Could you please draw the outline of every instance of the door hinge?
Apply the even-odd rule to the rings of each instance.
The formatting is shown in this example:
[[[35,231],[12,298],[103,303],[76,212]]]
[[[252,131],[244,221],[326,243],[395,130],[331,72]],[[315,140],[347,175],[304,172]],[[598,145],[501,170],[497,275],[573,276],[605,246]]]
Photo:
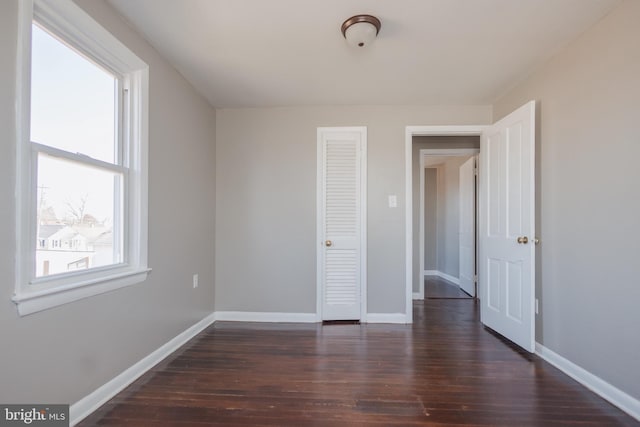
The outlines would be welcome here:
[[[473,171],[474,175],[478,175],[478,168],[476,167],[474,167]]]
[[[473,282],[476,283],[478,282],[478,277],[479,276],[475,275],[473,277]]]

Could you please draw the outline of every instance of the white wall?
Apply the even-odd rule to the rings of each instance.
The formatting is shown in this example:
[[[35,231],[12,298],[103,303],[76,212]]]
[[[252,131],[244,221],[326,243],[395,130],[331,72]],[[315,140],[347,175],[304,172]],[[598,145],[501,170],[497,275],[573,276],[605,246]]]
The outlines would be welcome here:
[[[640,400],[640,262],[640,126],[640,1],[627,0],[520,85],[509,92],[494,104],[495,119],[499,118],[531,99],[539,100],[538,122],[538,231],[541,241],[537,254],[538,258],[536,292],[540,302],[540,313],[536,322],[537,340],[550,349]]]
[[[216,164],[216,310],[274,312],[316,313],[316,219],[316,129],[320,126],[368,126],[368,309],[369,313],[405,313],[405,169],[405,126],[420,124],[485,124],[491,122],[490,109],[484,106],[469,107],[310,107],[288,108],[226,109],[217,111]],[[391,193],[398,196],[398,208],[388,208],[388,197]],[[417,254],[414,263],[417,269]]]
[[[215,112],[192,88],[186,81],[102,1],[80,1],[82,7],[150,65],[149,266],[154,269],[146,282],[20,318],[11,299],[14,287],[15,221],[15,97],[18,0],[2,0],[0,4],[0,145],[0,197],[3,201],[0,212],[0,335],[2,342],[0,372],[0,403],[53,402],[74,403],[213,311],[214,286],[215,158]],[[200,273],[200,285],[195,291],[192,287],[192,273]]]
[[[459,232],[460,210],[459,173],[460,166],[470,158],[470,156],[463,156],[459,157],[450,158],[439,167],[439,171],[441,175],[438,185],[438,202],[439,210],[438,231],[439,241],[437,258],[439,271],[456,278],[459,278]]]

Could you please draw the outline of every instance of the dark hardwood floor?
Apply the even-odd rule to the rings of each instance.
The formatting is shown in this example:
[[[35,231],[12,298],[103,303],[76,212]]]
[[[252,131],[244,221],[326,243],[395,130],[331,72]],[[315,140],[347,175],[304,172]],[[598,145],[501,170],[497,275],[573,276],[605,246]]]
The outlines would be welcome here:
[[[459,286],[438,276],[425,276],[424,280],[425,292],[425,297],[431,299],[469,299],[473,297],[461,290]]]
[[[483,328],[478,321],[478,308],[474,299],[442,299],[414,303],[414,325],[348,324],[269,324],[217,322],[141,378],[89,417],[79,425],[148,426],[383,426],[452,425],[501,426],[635,426],[640,424],[537,357],[525,353]]]

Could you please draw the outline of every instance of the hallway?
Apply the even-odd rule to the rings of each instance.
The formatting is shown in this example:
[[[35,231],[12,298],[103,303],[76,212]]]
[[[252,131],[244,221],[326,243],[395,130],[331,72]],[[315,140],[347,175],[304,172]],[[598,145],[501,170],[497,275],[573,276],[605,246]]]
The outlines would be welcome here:
[[[459,285],[437,276],[425,276],[424,280],[425,294],[425,298],[430,299],[471,299],[472,297],[461,289]]]
[[[155,426],[170,425],[320,426],[463,425],[540,426],[570,425],[599,426],[638,426],[634,420],[537,357],[519,351],[482,327],[478,320],[478,307],[474,300],[439,299],[414,302],[414,325],[350,324],[282,324],[217,322],[114,398],[79,425]]]

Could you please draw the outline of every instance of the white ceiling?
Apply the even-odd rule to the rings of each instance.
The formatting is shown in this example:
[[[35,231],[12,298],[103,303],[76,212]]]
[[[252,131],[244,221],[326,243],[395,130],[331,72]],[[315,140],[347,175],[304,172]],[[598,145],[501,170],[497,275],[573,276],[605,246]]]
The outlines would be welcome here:
[[[605,15],[618,4],[618,0],[219,0],[108,0],[112,5],[216,107],[286,106],[299,105],[482,105],[491,103],[545,62],[557,51]],[[377,41],[365,49],[359,50],[347,47],[339,28],[346,18],[359,13],[373,14],[383,22]]]

